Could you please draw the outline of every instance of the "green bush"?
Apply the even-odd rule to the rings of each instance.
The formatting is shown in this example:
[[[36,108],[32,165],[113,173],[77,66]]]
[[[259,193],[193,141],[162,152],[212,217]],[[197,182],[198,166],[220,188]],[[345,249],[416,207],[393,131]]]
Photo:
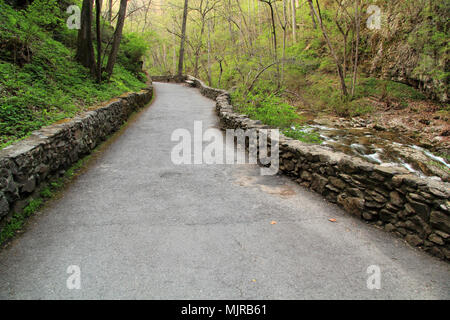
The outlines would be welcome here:
[[[147,34],[129,33],[124,35],[120,48],[118,58],[119,63],[125,66],[127,70],[139,76],[142,69],[142,57],[145,55],[149,48],[149,46],[145,39],[146,37],[150,37],[152,35]]]
[[[307,143],[315,144],[319,144],[323,141],[322,140],[317,132],[311,132],[307,130],[307,126],[295,125],[295,126],[288,128],[285,129],[281,132],[285,135],[294,139]]]
[[[265,88],[257,87],[252,92],[245,95],[242,88],[239,89],[233,92],[232,97],[233,103],[238,110],[246,114],[251,118],[260,120],[266,124],[274,127],[285,128],[290,126],[301,118],[296,112],[294,107],[284,102],[282,98],[273,93],[272,88]]]

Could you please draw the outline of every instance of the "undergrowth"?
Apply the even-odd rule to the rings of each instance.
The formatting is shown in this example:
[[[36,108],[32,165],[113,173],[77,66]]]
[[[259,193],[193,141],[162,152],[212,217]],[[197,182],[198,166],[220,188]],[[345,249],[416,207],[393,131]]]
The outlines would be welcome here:
[[[136,59],[140,59],[139,54],[146,50],[140,38],[135,35],[125,35],[113,75],[109,82],[97,84],[87,69],[74,60],[77,30],[70,30],[65,26],[66,13],[56,0],[35,0],[27,9],[17,10],[5,4],[4,0],[0,0],[0,149],[27,136],[33,131],[62,119],[76,115],[90,106],[130,91],[138,91],[145,86],[143,74],[136,69]]]

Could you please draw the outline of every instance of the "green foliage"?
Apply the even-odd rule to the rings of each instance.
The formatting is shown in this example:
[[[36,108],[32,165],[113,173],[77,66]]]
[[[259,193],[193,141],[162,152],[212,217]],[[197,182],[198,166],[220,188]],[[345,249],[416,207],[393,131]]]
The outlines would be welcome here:
[[[63,23],[63,19],[59,16],[60,14],[60,9],[56,0],[35,0],[26,8],[26,16],[27,20],[35,24],[40,27],[46,28],[50,28],[54,27]]]
[[[54,195],[53,194],[50,188],[50,187],[48,187],[44,188],[40,193],[40,196],[44,198],[50,198]]]
[[[426,98],[420,91],[405,84],[392,81],[373,78],[367,78],[359,77],[356,89],[353,99],[347,98],[342,96],[339,90],[339,79],[334,75],[317,72],[311,74],[306,77],[308,85],[304,89],[304,96],[314,109],[318,111],[332,112],[340,116],[347,117],[351,117],[364,115],[373,112],[375,108],[368,98],[373,98],[382,101],[389,101],[397,103],[400,106],[406,106],[412,100],[421,100]],[[350,78],[346,78],[346,84],[350,85]]]
[[[145,34],[135,33],[131,33],[125,34],[122,40],[119,53],[118,60],[122,65],[126,66],[127,70],[136,74],[140,74],[142,67],[142,57],[148,52],[149,46],[145,38],[153,35],[149,33]]]
[[[318,70],[321,72],[328,73],[332,73],[336,71],[336,65],[334,61],[333,62],[331,58],[325,57],[327,58],[322,59],[322,61],[320,65]]]
[[[7,240],[13,237],[18,230],[22,229],[25,222],[25,219],[33,214],[43,205],[43,201],[40,197],[36,199],[31,199],[26,207],[24,208],[22,213],[15,213],[2,229],[0,233],[0,244],[2,244]]]
[[[441,163],[437,161],[433,160],[430,160],[426,162],[428,165],[433,166],[450,174],[450,169],[448,167]],[[448,158],[447,156],[447,160],[448,162]]]
[[[361,78],[358,85],[356,89],[355,97],[358,98],[370,96],[381,96],[386,95],[392,98],[400,100],[405,101],[409,99],[414,100],[421,100],[427,98],[421,92],[414,88],[405,84],[397,82],[387,80],[372,78]]]
[[[266,124],[274,127],[285,128],[290,126],[296,121],[300,120],[300,116],[296,112],[294,107],[284,102],[282,98],[273,93],[272,89],[259,86],[245,96],[242,87],[232,93],[232,99],[234,107],[246,114],[251,118],[260,120]]]
[[[319,134],[316,132],[309,131],[307,126],[297,125],[294,126],[289,128],[284,129],[282,132],[285,135],[294,139],[296,139],[303,142],[313,144],[320,144],[322,141]]]
[[[287,72],[296,76],[301,75],[306,75],[319,69],[320,68],[324,68],[329,65],[330,59],[327,57],[324,58],[321,53],[321,49],[323,46],[320,34],[314,30],[305,33],[305,36],[308,40],[301,39],[296,43],[288,47],[286,51],[287,56],[293,59],[293,63],[289,63],[287,66]]]
[[[22,228],[24,223],[24,219],[22,215],[18,214],[15,214],[7,224],[5,225],[0,234],[0,244],[2,244],[7,240],[13,237],[16,231],[21,229]]]
[[[430,1],[419,14],[422,21],[408,36],[408,43],[416,50],[420,53],[419,62],[413,73],[416,77],[434,79],[447,83],[447,86],[440,87],[440,93],[444,93],[448,92],[448,84],[450,77],[450,73],[447,66],[450,56],[450,48],[448,32],[449,23],[448,16],[450,9],[450,1]]]
[[[35,213],[43,203],[43,200],[40,198],[36,198],[38,199],[31,199],[31,200],[25,208],[23,209],[24,217],[28,217]]]
[[[131,65],[131,61],[136,59],[138,54],[142,53],[142,43],[132,37],[124,47],[130,56],[130,60],[123,59],[115,66],[113,75],[110,82],[97,84],[88,71],[74,60],[74,50],[64,44],[73,43],[76,38],[76,31],[66,29],[63,21],[60,17],[60,9],[54,0],[37,0],[25,10],[17,11],[13,9],[0,0],[0,80],[0,148],[25,137],[33,131],[62,119],[73,116],[87,107],[96,103],[110,99],[128,91],[136,91],[144,87],[143,78],[137,79],[137,67]],[[25,46],[15,54],[30,52],[29,59],[18,60],[11,56],[10,41]]]

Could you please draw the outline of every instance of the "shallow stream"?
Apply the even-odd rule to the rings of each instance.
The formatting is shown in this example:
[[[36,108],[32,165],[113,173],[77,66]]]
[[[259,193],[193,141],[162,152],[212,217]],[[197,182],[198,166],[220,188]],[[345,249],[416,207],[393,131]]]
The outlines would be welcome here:
[[[355,156],[362,158],[372,163],[388,166],[401,166],[413,173],[422,177],[429,177],[433,179],[448,181],[450,180],[450,164],[443,158],[435,155],[425,149],[418,146],[410,139],[388,131],[378,131],[371,128],[364,127],[360,128],[335,128],[316,124],[312,124],[296,130],[307,132],[315,132],[321,137],[323,146]]]

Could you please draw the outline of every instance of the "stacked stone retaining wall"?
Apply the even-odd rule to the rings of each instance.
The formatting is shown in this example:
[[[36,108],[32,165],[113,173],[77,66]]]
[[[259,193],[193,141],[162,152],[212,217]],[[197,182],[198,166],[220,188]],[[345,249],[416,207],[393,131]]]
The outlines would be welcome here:
[[[153,88],[150,86],[141,92],[124,94],[118,98],[94,107],[77,117],[48,126],[34,132],[27,138],[4,148],[0,152],[0,231],[10,217],[16,212],[21,211],[29,199],[42,183],[69,167],[85,155],[89,154],[92,150],[113,133],[118,130],[131,114],[149,103],[153,94]]]

